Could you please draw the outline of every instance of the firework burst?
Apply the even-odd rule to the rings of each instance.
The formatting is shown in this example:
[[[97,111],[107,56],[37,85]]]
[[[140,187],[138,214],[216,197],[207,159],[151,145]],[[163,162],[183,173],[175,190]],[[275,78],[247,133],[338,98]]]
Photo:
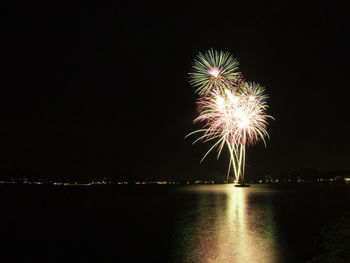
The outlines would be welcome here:
[[[204,95],[209,93],[213,88],[223,88],[232,86],[241,78],[241,74],[238,70],[239,63],[230,53],[221,51],[216,51],[211,49],[204,53],[199,53],[197,58],[194,62],[193,71],[189,73],[190,81],[191,85],[196,88],[196,92],[200,95]]]
[[[204,126],[206,129],[204,136],[208,139],[213,139],[220,135],[226,140],[235,142],[241,144],[253,144],[260,139],[264,140],[264,137],[269,135],[266,130],[267,120],[270,116],[266,114],[266,110],[268,107],[266,103],[266,96],[264,93],[264,88],[257,83],[246,83],[237,90],[235,89],[225,89],[224,91],[218,90],[212,91],[208,96],[200,98],[197,102],[199,115],[194,122],[205,122]]]
[[[205,155],[202,160],[208,155],[210,151],[217,147],[218,151],[218,159],[224,146],[227,145],[231,154],[231,159],[236,179],[243,179],[244,175],[245,145],[253,144],[262,139],[265,143],[265,137],[269,137],[266,128],[268,124],[267,119],[272,117],[266,114],[267,107],[266,100],[267,96],[264,92],[264,88],[257,83],[248,82],[237,88],[227,88],[222,91],[221,89],[213,90],[208,96],[202,97],[197,101],[199,116],[193,121],[205,123],[203,129],[194,132],[203,132],[202,136],[198,138],[195,142],[200,140],[205,142],[209,141],[216,140],[213,146]]]
[[[273,117],[266,114],[268,107],[266,100],[268,98],[264,88],[259,84],[255,82],[245,82],[242,77],[237,79],[240,81],[229,81],[226,79],[221,82],[212,82],[211,87],[204,86],[200,94],[202,95],[197,101],[199,116],[193,121],[203,123],[203,129],[195,131],[185,137],[198,133],[203,133],[194,143],[201,141],[205,142],[212,141],[216,141],[203,157],[201,163],[205,158],[213,149],[217,148],[217,157],[218,159],[225,145],[227,146],[230,152],[230,161],[227,178],[228,180],[230,169],[232,164],[235,177],[236,180],[244,181],[245,159],[245,150],[247,145],[254,144],[262,139],[266,146],[265,139],[268,135],[267,131],[268,119]],[[206,71],[217,76],[222,73],[213,68]],[[205,86],[209,83],[205,81]]]

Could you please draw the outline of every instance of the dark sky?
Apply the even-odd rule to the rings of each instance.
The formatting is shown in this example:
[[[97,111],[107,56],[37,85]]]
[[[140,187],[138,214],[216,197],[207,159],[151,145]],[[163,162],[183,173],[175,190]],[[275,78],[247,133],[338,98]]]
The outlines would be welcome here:
[[[270,96],[270,114],[276,117],[269,128],[270,137],[266,150],[261,142],[247,150],[247,176],[253,179],[266,174],[277,174],[310,167],[322,172],[339,169],[350,169],[349,138],[349,41],[347,40],[350,8],[346,1],[329,2],[313,1],[300,5],[284,2],[248,1],[193,5],[158,4],[117,1],[108,6],[41,3],[37,4],[12,2],[3,12],[2,48],[1,71],[3,76],[1,91],[1,151],[0,169],[3,174],[23,174],[50,177],[88,178],[105,176],[118,179],[150,178],[155,179],[169,179],[224,178],[229,160],[226,151],[218,162],[213,154],[202,164],[198,163],[211,144],[190,145],[195,138],[184,140],[184,136],[196,128],[192,121],[196,115],[195,105],[196,95],[188,83],[187,74],[197,53],[212,48],[231,52],[239,61],[241,70],[247,80],[256,81],[265,86]]]

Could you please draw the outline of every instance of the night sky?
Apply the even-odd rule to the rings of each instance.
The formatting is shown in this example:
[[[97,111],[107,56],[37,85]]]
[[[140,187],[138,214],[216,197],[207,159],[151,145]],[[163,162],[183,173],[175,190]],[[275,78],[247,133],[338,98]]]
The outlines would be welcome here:
[[[247,177],[253,179],[269,174],[276,175],[304,168],[314,168],[321,172],[350,169],[349,138],[349,49],[348,32],[350,7],[346,1],[329,2],[313,1],[300,5],[283,2],[247,1],[225,3],[179,5],[142,3],[127,1],[107,6],[41,3],[37,4],[30,2],[22,4],[15,1],[3,11],[2,49],[1,70],[3,76],[1,81],[0,168],[1,174],[19,176],[64,177],[81,179],[105,176],[114,179],[160,179],[187,180],[225,177],[229,159],[226,151],[218,162],[212,153],[203,164],[198,163],[211,144],[192,144],[195,137],[184,140],[184,136],[198,127],[192,123],[196,115],[196,95],[188,83],[188,76],[193,60],[199,51],[203,52],[211,48],[228,51],[238,59],[241,71],[247,80],[256,81],[265,86],[269,96],[270,114],[276,118],[269,127],[270,139],[265,150],[263,143],[250,147],[247,152]]]

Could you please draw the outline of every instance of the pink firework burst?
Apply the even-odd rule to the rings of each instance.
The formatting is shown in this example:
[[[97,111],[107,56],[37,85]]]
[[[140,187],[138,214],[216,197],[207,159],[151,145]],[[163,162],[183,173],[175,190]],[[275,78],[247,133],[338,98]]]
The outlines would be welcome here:
[[[202,160],[206,157],[209,152],[216,147],[218,148],[218,159],[225,144],[228,146],[231,153],[231,158],[234,164],[236,179],[243,177],[244,169],[244,165],[245,153],[245,145],[253,144],[262,139],[265,144],[265,139],[268,135],[266,128],[268,124],[268,118],[273,118],[266,114],[267,107],[266,100],[267,96],[264,92],[264,88],[257,83],[243,82],[240,86],[236,88],[216,89],[211,91],[209,95],[198,99],[197,103],[199,115],[194,121],[204,123],[203,129],[199,130],[205,133],[194,142],[201,140],[205,142],[209,141],[216,140],[214,144],[206,154]]]

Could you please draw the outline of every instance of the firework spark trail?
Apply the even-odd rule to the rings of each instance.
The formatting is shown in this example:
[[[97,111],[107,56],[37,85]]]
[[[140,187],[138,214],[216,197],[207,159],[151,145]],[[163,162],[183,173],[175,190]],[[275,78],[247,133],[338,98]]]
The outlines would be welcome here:
[[[227,183],[231,166],[232,165],[236,181],[244,179],[245,163],[245,149],[247,145],[254,144],[262,139],[266,147],[265,137],[269,138],[266,128],[268,124],[268,119],[273,117],[266,114],[268,107],[266,103],[267,96],[263,87],[255,82],[246,82],[238,71],[238,62],[228,53],[214,51],[211,50],[204,54],[199,54],[199,60],[195,60],[194,71],[191,75],[190,83],[197,88],[196,92],[201,96],[197,101],[199,116],[193,121],[204,123],[203,128],[188,134],[185,138],[193,134],[200,133],[204,134],[194,141],[194,143],[201,141],[205,142],[216,140],[216,141],[203,157],[201,163],[211,151],[216,147],[218,152],[217,158],[219,158],[223,148],[226,144],[230,152],[230,160],[227,177]]]

